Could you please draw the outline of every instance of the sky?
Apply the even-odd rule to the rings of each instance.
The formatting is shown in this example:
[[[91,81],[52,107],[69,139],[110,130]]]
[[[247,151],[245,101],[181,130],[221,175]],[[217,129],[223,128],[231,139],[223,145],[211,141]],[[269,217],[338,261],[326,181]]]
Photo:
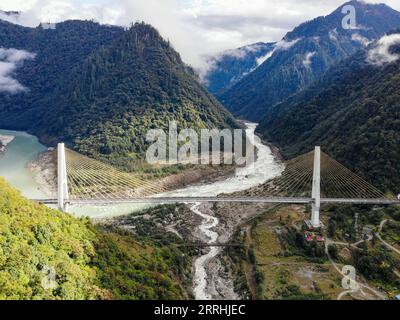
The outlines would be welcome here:
[[[18,23],[29,26],[36,26],[41,22],[58,22],[70,19],[93,19],[101,23],[127,26],[136,21],[144,21],[151,24],[158,29],[163,37],[170,40],[176,50],[181,54],[184,61],[196,68],[201,69],[206,67],[205,57],[216,54],[222,51],[261,41],[265,42],[278,41],[289,31],[301,23],[319,16],[328,14],[347,1],[343,0],[194,0],[0,0],[0,10],[9,11],[23,11]],[[371,3],[384,3],[400,11],[400,0],[365,0]]]

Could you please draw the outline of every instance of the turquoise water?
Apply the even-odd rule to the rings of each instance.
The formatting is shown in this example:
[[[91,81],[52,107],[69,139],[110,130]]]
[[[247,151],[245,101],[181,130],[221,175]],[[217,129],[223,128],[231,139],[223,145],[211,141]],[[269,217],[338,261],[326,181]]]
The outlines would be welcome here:
[[[258,150],[258,156],[256,162],[246,167],[237,169],[235,175],[224,180],[198,186],[190,186],[165,194],[169,196],[216,196],[221,193],[230,193],[245,190],[263,183],[268,180],[281,174],[283,168],[282,164],[278,163],[273,155],[269,146],[265,145],[254,137],[255,124],[247,124],[248,128],[248,134],[251,142]],[[5,152],[0,158],[0,176],[4,176],[10,184],[22,192],[23,196],[33,199],[49,198],[41,190],[32,172],[26,168],[29,162],[36,159],[47,148],[41,144],[36,137],[23,132],[0,130],[0,135],[10,135],[16,137],[11,143],[7,145]],[[101,218],[127,214],[150,207],[150,205],[132,204],[122,204],[113,206],[70,206],[70,212],[78,216],[88,216],[94,218]]]
[[[0,176],[5,178],[11,185],[17,189],[26,197],[32,199],[44,199],[50,197],[40,190],[40,186],[36,181],[32,172],[26,167],[30,162],[37,159],[40,154],[48,149],[47,147],[41,144],[37,137],[28,134],[24,132],[5,130],[0,130],[0,135],[14,136],[16,138],[6,146],[5,152],[0,157]],[[127,214],[150,207],[149,205],[131,204],[123,204],[112,206],[74,206],[70,207],[70,212],[77,216],[88,216],[94,218],[99,218],[115,216]]]
[[[37,182],[35,181],[33,173],[27,168],[28,163],[36,159],[40,153],[44,152],[47,148],[38,141],[37,137],[30,135],[26,133],[6,130],[0,130],[0,135],[5,135],[14,136],[15,138],[11,143],[7,145],[5,152],[0,157],[0,176],[5,178],[11,185],[21,191],[23,195],[29,198],[46,198],[46,195],[40,190]]]

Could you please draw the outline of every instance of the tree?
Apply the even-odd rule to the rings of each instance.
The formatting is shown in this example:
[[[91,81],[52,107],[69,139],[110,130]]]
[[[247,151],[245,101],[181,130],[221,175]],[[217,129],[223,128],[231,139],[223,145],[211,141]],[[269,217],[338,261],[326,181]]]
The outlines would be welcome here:
[[[337,259],[338,257],[338,250],[336,245],[334,244],[330,244],[328,247],[328,252],[329,256],[333,259]]]
[[[329,220],[328,229],[328,233],[329,237],[333,238],[336,232],[337,226],[337,222],[332,219]]]

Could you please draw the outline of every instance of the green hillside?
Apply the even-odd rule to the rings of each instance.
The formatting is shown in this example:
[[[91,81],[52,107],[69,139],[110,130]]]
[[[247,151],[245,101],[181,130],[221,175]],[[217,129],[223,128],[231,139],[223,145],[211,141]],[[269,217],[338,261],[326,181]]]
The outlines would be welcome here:
[[[355,171],[384,191],[388,190],[398,193],[400,179],[400,62],[396,62],[380,66],[372,65],[367,62],[367,51],[361,51],[329,71],[325,77],[303,92],[290,98],[285,102],[273,108],[266,116],[260,125],[259,132],[282,148],[283,153],[287,159],[311,150],[315,145],[321,145],[324,151]],[[399,50],[394,47],[390,50]]]
[[[147,130],[155,128],[167,129],[169,121],[176,120],[181,127],[198,129],[205,128],[228,128],[236,125],[234,119],[223,107],[198,81],[193,71],[183,63],[179,55],[168,42],[162,39],[157,30],[145,23],[136,23],[130,29],[117,34],[114,38],[86,55],[84,59],[77,59],[69,64],[69,69],[56,71],[57,80],[49,91],[46,85],[19,95],[8,95],[4,99],[8,103],[0,103],[0,127],[27,130],[40,137],[42,141],[50,145],[63,141],[70,147],[91,157],[106,161],[127,169],[130,163],[143,156],[147,148],[145,137]],[[45,60],[39,50],[38,57]]]
[[[0,20],[0,48],[11,48],[28,51],[36,55],[34,59],[25,61],[19,65],[14,75],[23,86],[29,89],[29,91],[11,95],[5,92],[0,92],[0,112],[4,118],[6,110],[7,116],[11,119],[13,115],[19,121],[12,122],[5,120],[3,126],[25,129],[36,119],[40,117],[38,106],[35,106],[35,100],[45,94],[56,90],[63,85],[62,79],[78,64],[83,62],[86,57],[102,46],[110,43],[124,33],[124,28],[106,26],[90,21],[81,21],[75,20],[58,23],[54,29],[44,29],[40,26],[33,28],[24,27]]]
[[[190,273],[191,259],[189,255],[183,258],[183,252],[168,245],[163,246],[145,239],[140,239],[117,230],[106,230],[92,225],[88,220],[76,218],[26,200],[0,177],[0,299],[180,299],[187,298],[187,294],[180,282],[185,273]],[[49,270],[54,270],[56,286],[42,286]]]

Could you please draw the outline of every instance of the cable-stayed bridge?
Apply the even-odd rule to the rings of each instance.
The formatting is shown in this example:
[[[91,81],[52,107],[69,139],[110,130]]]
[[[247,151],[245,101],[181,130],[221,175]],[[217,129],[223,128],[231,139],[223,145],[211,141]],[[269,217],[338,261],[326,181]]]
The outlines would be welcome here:
[[[181,197],[167,196],[172,187],[149,178],[142,174],[124,172],[102,162],[89,158],[71,150],[65,148],[63,144],[59,144],[57,152],[57,167],[58,195],[57,199],[34,199],[36,201],[48,204],[57,204],[59,209],[66,212],[69,205],[106,205],[144,203],[158,204],[177,203],[212,202],[270,203],[275,204],[311,204],[312,208],[311,224],[315,227],[320,226],[319,213],[321,204],[329,203],[348,204],[376,204],[381,205],[400,204],[400,200],[392,195],[386,195],[375,187],[324,153],[317,147],[313,151],[286,162],[284,170],[280,176],[270,180],[261,185],[242,192],[231,194],[224,194],[217,197]]]

